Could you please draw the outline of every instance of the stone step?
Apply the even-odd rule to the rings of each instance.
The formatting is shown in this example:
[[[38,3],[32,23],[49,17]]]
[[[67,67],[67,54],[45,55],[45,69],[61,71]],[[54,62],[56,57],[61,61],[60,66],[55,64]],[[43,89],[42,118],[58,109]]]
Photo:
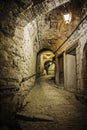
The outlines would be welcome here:
[[[48,121],[53,122],[54,119],[51,117],[46,115],[42,115],[36,114],[38,115],[35,114],[34,116],[30,116],[27,114],[17,113],[15,117],[17,119],[27,121],[31,121],[35,122],[40,121],[46,121],[50,122]]]

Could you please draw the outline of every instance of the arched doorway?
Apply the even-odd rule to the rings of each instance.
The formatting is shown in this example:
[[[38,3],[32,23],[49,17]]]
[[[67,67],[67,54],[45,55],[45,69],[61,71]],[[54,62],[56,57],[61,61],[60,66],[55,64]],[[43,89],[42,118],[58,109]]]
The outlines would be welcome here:
[[[37,63],[36,67],[37,77],[42,75],[46,75],[50,74],[51,70],[54,71],[54,68],[56,67],[52,67],[54,64],[54,60],[53,62],[54,56],[54,54],[52,50],[45,48],[44,48],[38,52],[37,55]],[[53,72],[53,73],[54,73],[55,72]]]
[[[55,65],[54,61],[49,60],[44,63],[44,68],[46,71],[46,73],[45,74],[54,76]]]

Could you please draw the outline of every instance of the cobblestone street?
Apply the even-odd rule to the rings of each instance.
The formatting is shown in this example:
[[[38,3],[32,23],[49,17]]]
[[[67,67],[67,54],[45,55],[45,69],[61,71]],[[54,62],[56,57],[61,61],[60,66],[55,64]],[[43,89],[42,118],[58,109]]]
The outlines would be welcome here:
[[[31,91],[28,96],[26,100],[27,100],[27,104],[23,109],[22,111],[17,113],[19,116],[23,116],[27,118],[28,119],[30,118],[31,120],[22,120],[18,119],[18,121],[20,125],[23,130],[86,130],[87,126],[87,108],[86,106],[82,104],[76,99],[74,94],[67,91],[60,87],[58,88],[53,82],[50,77],[41,77],[37,82],[35,86]],[[36,119],[38,120],[35,120]]]

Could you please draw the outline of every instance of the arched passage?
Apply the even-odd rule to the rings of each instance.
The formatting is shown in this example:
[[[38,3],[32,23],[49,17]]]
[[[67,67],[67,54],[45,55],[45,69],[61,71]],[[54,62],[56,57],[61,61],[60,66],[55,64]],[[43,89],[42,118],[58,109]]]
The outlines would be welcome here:
[[[40,75],[46,75],[46,74],[49,74],[48,70],[49,71],[50,66],[53,65],[53,57],[54,57],[54,53],[50,49],[45,48],[42,49],[37,53],[37,65],[36,65],[36,71],[37,71],[37,73],[40,76]],[[52,71],[54,71],[54,67],[52,67]],[[47,68],[47,71],[46,71],[46,68]],[[46,73],[47,72],[47,73]]]

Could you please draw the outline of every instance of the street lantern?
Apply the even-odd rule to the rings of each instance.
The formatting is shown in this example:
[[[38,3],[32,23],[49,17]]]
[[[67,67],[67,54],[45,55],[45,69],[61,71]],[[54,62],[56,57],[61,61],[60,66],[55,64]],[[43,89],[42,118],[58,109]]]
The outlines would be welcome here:
[[[69,24],[70,23],[72,18],[72,14],[71,13],[67,13],[63,15],[64,22],[67,24]]]

